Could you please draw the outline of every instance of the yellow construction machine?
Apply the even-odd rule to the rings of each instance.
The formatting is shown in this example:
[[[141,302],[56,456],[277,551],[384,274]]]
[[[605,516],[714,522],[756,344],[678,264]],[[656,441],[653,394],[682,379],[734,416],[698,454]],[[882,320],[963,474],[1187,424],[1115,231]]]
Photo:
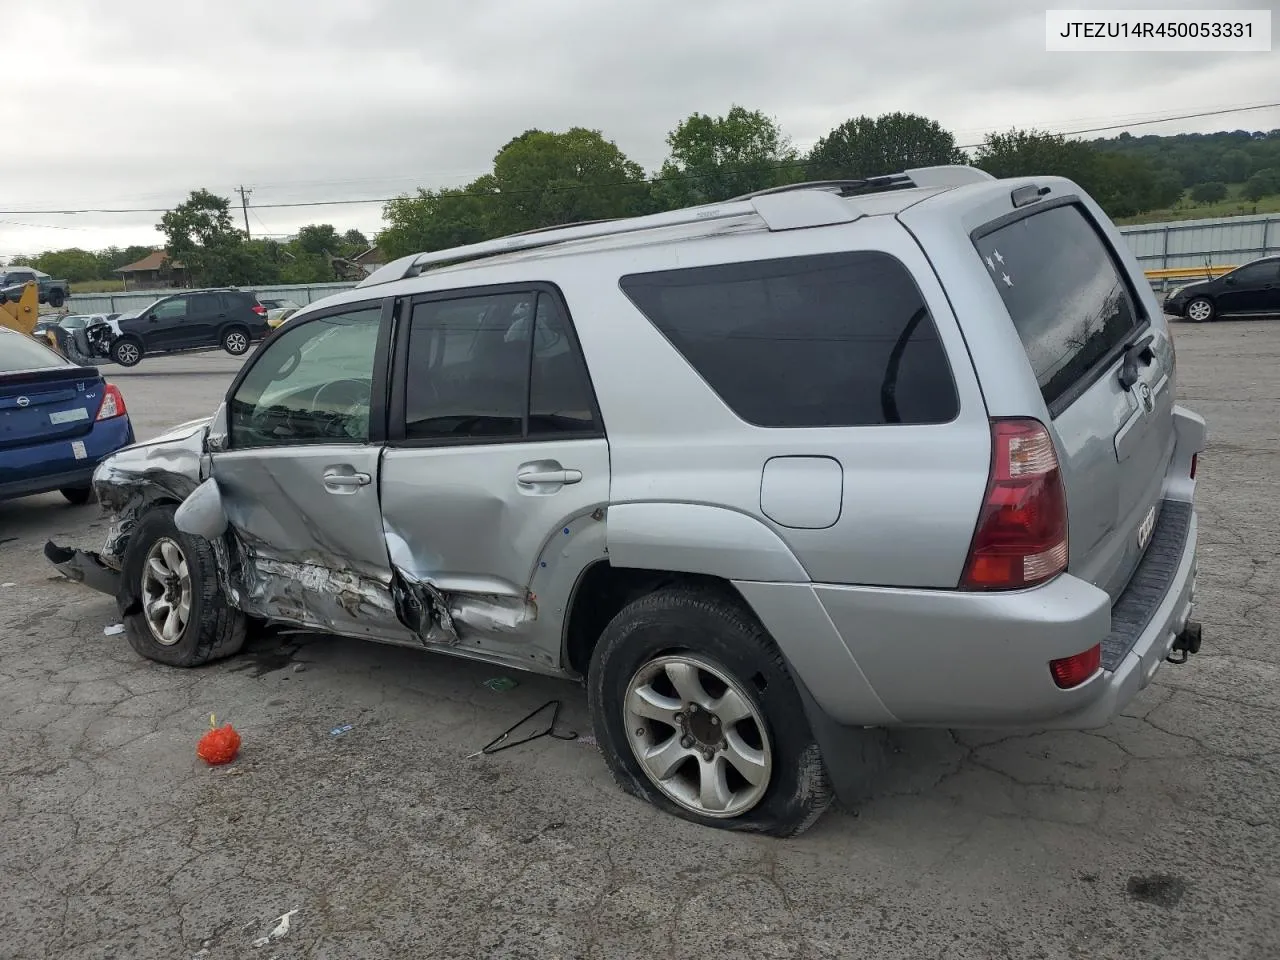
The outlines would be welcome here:
[[[28,282],[20,287],[12,287],[0,291],[0,326],[4,326],[49,345],[63,356],[67,355],[66,343],[54,333],[60,328],[52,328],[41,334],[36,334],[35,329],[39,319],[38,286],[36,282]]]

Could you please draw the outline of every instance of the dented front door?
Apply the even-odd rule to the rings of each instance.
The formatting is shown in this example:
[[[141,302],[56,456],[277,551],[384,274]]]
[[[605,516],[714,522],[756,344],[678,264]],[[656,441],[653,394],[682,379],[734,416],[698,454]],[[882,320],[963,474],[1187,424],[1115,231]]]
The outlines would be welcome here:
[[[212,454],[211,476],[217,483],[227,518],[244,553],[244,568],[239,577],[244,609],[257,615],[343,634],[380,638],[400,635],[389,594],[390,572],[379,507],[379,461],[383,449],[381,383],[379,335],[388,321],[377,301],[305,318],[268,343],[233,387],[227,406],[227,449]]]
[[[579,567],[562,577],[555,568],[579,562],[574,543],[603,529],[591,516],[608,504],[610,477],[608,445],[585,364],[561,300],[553,289],[516,287],[466,296],[424,297],[413,304],[409,323],[399,332],[387,450],[383,460],[382,508],[389,553],[400,585],[433,622],[410,623],[423,639],[552,666],[560,654],[559,618]],[[548,596],[564,585],[565,596]]]

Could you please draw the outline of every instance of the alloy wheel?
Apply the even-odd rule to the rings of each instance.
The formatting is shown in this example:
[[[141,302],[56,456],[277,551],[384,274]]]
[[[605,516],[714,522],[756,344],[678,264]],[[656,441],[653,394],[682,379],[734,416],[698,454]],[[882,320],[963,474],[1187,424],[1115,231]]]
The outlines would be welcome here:
[[[160,538],[151,548],[144,563],[142,578],[142,601],[146,621],[155,640],[162,645],[171,646],[180,641],[189,621],[193,591],[188,561],[179,544],[170,538]]]

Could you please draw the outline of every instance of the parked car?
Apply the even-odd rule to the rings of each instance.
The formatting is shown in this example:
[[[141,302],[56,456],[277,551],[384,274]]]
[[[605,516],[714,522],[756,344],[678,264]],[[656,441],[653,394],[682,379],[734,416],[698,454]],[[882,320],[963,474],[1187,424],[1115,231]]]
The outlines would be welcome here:
[[[1057,176],[998,180],[969,167],[938,167],[866,181],[798,185],[711,205],[626,220],[563,227],[394,261],[349,290],[301,310],[245,363],[213,415],[106,460],[95,485],[115,520],[102,551],[85,554],[49,543],[46,554],[64,573],[117,597],[133,649],[158,662],[188,667],[237,652],[251,620],[407,645],[585,682],[596,740],[621,787],[703,825],[789,836],[807,828],[835,795],[855,801],[866,786],[867,727],[1094,728],[1108,723],[1171,657],[1185,659],[1201,645],[1193,612],[1197,534],[1194,494],[1205,421],[1177,404],[1174,346],[1157,300],[1115,226],[1082,188]]]
[[[15,287],[19,287],[29,282],[36,282],[38,287],[38,300],[40,304],[47,304],[55,308],[60,308],[70,295],[70,286],[67,281],[54,279],[44,272],[28,267],[12,267],[5,270],[0,270],[0,289]]]
[[[266,308],[268,325],[273,329],[278,327],[291,316],[303,307],[290,299],[269,298],[265,299],[260,298],[260,302]]]
[[[91,498],[93,470],[104,457],[134,442],[134,433],[122,395],[116,386],[105,381],[96,368],[75,365],[34,339],[0,327],[0,500],[59,490],[70,503],[83,504]]]
[[[104,323],[108,321],[108,314],[70,314],[63,316],[54,314],[41,316],[34,327],[33,334],[37,336],[42,336],[50,329],[55,326],[59,326],[68,331],[80,330],[93,323]]]
[[[1169,292],[1164,301],[1164,312],[1198,322],[1210,321],[1227,316],[1255,316],[1280,315],[1280,255],[1254,260],[1218,277],[1183,285]]]
[[[120,331],[110,339],[109,358],[125,367],[135,366],[146,354],[167,353],[219,347],[236,356],[247,353],[252,343],[262,339],[270,332],[266,318],[266,309],[252,293],[228,288],[191,291],[162,297],[134,315],[118,317],[112,322]]]

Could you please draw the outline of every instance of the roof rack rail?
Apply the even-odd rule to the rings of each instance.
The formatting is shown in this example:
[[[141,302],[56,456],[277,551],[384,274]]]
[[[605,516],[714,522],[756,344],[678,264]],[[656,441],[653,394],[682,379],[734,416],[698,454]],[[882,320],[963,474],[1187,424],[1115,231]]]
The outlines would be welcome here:
[[[570,242],[702,222],[731,219],[754,215],[760,218],[770,230],[776,231],[850,222],[863,214],[846,199],[858,195],[916,187],[950,187],[996,179],[986,172],[970,166],[956,165],[915,168],[902,173],[858,179],[803,182],[768,189],[719,202],[637,217],[594,220],[572,224],[545,227],[439,251],[409,255],[388,263],[360,281],[358,287],[374,286],[419,275],[427,269]]]

